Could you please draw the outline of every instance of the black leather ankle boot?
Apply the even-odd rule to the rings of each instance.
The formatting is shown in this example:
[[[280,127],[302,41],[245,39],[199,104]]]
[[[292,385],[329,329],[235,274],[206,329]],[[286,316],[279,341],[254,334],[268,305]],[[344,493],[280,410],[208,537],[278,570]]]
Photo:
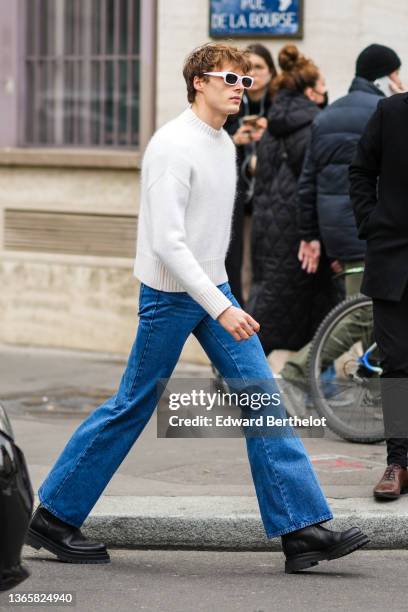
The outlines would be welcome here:
[[[107,563],[111,560],[104,544],[90,541],[81,533],[80,529],[61,520],[48,511],[45,507],[40,504],[37,508],[31,520],[26,537],[25,543],[30,546],[38,550],[42,547],[53,553],[62,561],[74,563]]]
[[[317,565],[319,561],[336,559],[352,552],[367,544],[369,540],[357,527],[353,527],[343,532],[337,531],[332,531],[324,527],[320,524],[315,524],[293,532],[281,536],[283,551],[286,557],[285,568],[285,573],[291,573]]]

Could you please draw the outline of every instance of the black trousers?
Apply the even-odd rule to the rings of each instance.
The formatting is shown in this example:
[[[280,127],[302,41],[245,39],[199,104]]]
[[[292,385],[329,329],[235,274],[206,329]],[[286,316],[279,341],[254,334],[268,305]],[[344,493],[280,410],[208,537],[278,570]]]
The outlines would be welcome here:
[[[381,390],[386,441],[387,445],[387,464],[395,463],[407,468],[408,442],[408,288],[407,286],[400,302],[395,302],[373,298],[374,331],[375,339],[378,345],[383,372],[381,382]]]

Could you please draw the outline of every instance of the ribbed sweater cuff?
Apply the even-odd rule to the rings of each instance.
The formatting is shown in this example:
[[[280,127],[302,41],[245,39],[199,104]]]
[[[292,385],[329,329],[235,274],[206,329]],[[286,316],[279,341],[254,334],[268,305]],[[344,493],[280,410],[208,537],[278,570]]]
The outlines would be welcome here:
[[[210,315],[214,320],[227,308],[233,304],[217,286],[214,285],[209,287],[203,292],[193,297]]]

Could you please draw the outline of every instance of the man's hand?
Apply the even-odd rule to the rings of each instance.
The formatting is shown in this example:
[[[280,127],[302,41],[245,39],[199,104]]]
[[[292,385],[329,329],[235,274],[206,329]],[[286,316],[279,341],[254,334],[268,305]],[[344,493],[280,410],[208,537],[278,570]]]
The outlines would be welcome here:
[[[302,269],[309,273],[315,273],[318,267],[321,251],[320,241],[315,240],[308,242],[302,240],[299,249],[298,254],[298,258],[302,265]]]
[[[402,93],[406,93],[408,90],[407,85],[403,84],[399,76],[399,72],[398,70],[388,76],[390,80],[389,85],[390,83],[390,88],[394,93],[395,94]]]
[[[238,341],[247,339],[260,329],[259,323],[254,319],[250,315],[240,308],[231,305],[218,316],[217,319],[224,328]]]

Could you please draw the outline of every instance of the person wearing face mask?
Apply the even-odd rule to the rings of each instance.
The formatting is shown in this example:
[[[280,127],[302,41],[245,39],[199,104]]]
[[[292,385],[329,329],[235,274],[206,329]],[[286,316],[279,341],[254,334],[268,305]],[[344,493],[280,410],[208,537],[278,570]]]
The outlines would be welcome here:
[[[237,155],[238,177],[237,192],[232,223],[232,236],[226,259],[226,268],[230,285],[238,302],[243,303],[247,289],[244,274],[244,250],[249,240],[252,210],[252,201],[254,186],[254,167],[256,163],[256,153],[257,145],[266,127],[267,122],[266,117],[271,104],[271,95],[270,86],[271,80],[277,73],[273,59],[268,49],[260,43],[254,43],[247,47],[252,68],[249,73],[254,79],[252,87],[244,93],[238,114],[228,116],[224,128],[231,136],[236,146]]]
[[[303,269],[310,274],[315,273],[318,268],[322,243],[327,254],[331,258],[334,271],[339,272],[353,268],[363,268],[366,242],[358,237],[356,224],[352,209],[349,192],[348,170],[359,140],[370,117],[374,112],[379,101],[385,97],[404,90],[399,77],[401,62],[394,50],[380,44],[372,44],[361,51],[356,61],[355,76],[352,81],[347,95],[337,100],[315,118],[312,128],[312,135],[298,187],[299,230],[301,238],[299,256]],[[288,382],[296,385],[291,391],[292,398],[307,390],[307,368],[309,345],[288,360],[280,374],[285,381],[285,387],[289,389]],[[350,296],[359,292],[362,278],[362,273],[346,276],[346,294]]]
[[[314,62],[302,55],[294,44],[288,44],[279,52],[279,62],[282,72],[272,83],[275,93],[268,116],[268,126],[258,146],[258,158],[255,179],[251,247],[253,278],[248,301],[245,307],[260,323],[259,337],[266,355],[275,349],[298,350],[310,341],[320,321],[339,300],[338,290],[332,280],[333,275],[328,261],[322,258],[318,272],[314,275],[307,274],[298,260],[298,251],[300,239],[297,215],[296,192],[313,120],[322,110],[318,107],[326,104],[327,92],[324,78]]]

